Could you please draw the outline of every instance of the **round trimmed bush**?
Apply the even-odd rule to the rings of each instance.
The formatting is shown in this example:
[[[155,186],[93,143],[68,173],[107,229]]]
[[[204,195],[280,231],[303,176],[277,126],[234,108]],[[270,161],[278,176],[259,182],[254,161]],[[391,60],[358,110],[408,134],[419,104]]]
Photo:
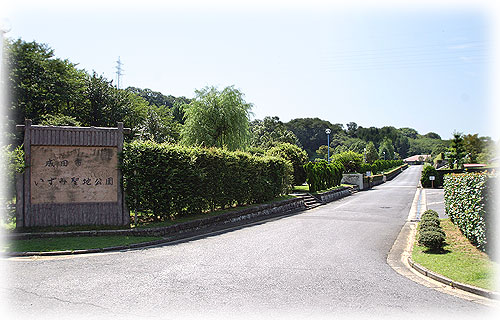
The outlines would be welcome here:
[[[442,249],[445,243],[445,238],[442,233],[437,231],[431,230],[421,230],[418,241],[419,245],[425,246],[431,250],[436,251]]]
[[[427,210],[422,214],[422,218],[423,218],[427,216],[431,216],[437,218],[439,218],[439,214],[435,211],[431,209],[428,210]]]
[[[446,238],[446,235],[444,231],[441,227],[440,227],[429,226],[424,229],[421,229],[421,232],[424,232],[431,231],[440,233],[443,237],[444,238]]]
[[[440,221],[439,219],[427,217],[427,218],[422,219],[420,222],[420,229],[424,229],[430,227],[441,228]]]

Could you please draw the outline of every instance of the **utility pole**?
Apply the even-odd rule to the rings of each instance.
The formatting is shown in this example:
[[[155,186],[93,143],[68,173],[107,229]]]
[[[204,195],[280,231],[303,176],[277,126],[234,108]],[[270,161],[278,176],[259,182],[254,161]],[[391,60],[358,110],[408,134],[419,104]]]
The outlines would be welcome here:
[[[119,56],[117,62],[116,60],[117,66],[116,65],[117,83],[117,89],[120,89],[120,80],[122,75],[123,75],[122,71],[123,71],[122,67],[123,63],[121,61]]]

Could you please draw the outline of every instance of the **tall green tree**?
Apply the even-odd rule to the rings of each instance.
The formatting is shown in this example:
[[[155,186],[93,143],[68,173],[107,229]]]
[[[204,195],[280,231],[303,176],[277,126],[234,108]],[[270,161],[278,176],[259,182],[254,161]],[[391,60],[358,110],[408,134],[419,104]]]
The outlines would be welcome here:
[[[469,163],[477,163],[477,160],[478,156],[483,150],[485,144],[478,136],[478,134],[468,134],[463,136],[463,144],[467,159]]]
[[[279,117],[266,117],[262,120],[256,119],[250,123],[250,128],[251,134],[250,145],[253,147],[267,149],[272,147],[280,143],[288,143],[296,145],[300,147],[300,143],[294,133],[286,128],[283,122],[279,121]]]
[[[406,127],[405,128],[401,128],[399,129],[400,133],[407,137],[407,138],[416,139],[418,135],[418,133],[415,129]]]
[[[126,90],[135,94],[141,97],[147,101],[151,105],[171,110],[175,121],[181,124],[184,124],[184,112],[182,108],[182,105],[191,103],[190,99],[183,97],[175,97],[171,95],[165,95],[160,92],[154,91],[150,89],[142,89],[135,87],[128,87]]]
[[[294,119],[284,125],[293,132],[297,137],[304,150],[306,151],[311,159],[315,157],[317,151],[321,145],[327,144],[327,136],[325,132],[326,128],[331,130],[331,137],[336,134],[343,132],[342,126],[338,124],[333,124],[328,121],[322,120],[318,118],[297,118],[299,119]]]
[[[350,137],[356,137],[356,133],[358,128],[358,125],[354,122],[350,122],[345,126],[347,127],[346,132]]]
[[[132,92],[115,88],[111,82],[94,72],[91,76],[84,70],[77,69],[76,64],[55,57],[54,50],[46,45],[33,42],[26,42],[20,39],[13,41],[7,39],[3,64],[8,73],[4,80],[7,89],[10,93],[8,102],[10,110],[9,121],[12,132],[15,124],[23,123],[25,118],[32,119],[34,124],[61,124],[91,126],[116,126],[117,121],[122,121],[128,127],[134,128],[145,119],[148,103]]]
[[[94,72],[87,78],[86,83],[85,97],[87,98],[87,107],[79,116],[84,124],[92,126],[116,126],[117,121],[124,122],[125,126],[137,129],[137,126],[143,122],[146,116],[149,105],[144,99],[126,90],[118,89],[112,85],[112,81],[107,80],[106,78]]]
[[[150,106],[147,111],[147,114],[143,122],[139,125],[137,130],[141,140],[151,140],[160,143],[168,142],[170,143],[174,143],[178,141],[180,137],[180,124],[175,121],[170,109],[163,108],[154,106]]]
[[[368,163],[372,163],[376,160],[378,159],[378,154],[376,149],[374,143],[370,141],[367,145],[365,151],[365,161]]]
[[[14,123],[23,123],[26,118],[32,119],[37,124],[44,114],[59,114],[71,116],[80,112],[82,107],[86,102],[84,97],[86,73],[77,69],[74,63],[56,58],[52,49],[47,45],[34,42],[27,42],[20,39],[13,41],[5,40],[4,70],[8,70],[5,87],[10,94],[9,101],[10,116]]]
[[[326,160],[328,156],[328,146],[326,145],[321,145],[315,152],[316,156],[321,159],[325,159]]]
[[[463,164],[463,160],[465,155],[465,151],[463,138],[463,134],[458,132],[454,132],[453,135],[453,139],[451,140],[451,144],[449,149],[449,153],[450,165],[454,168],[461,168]]]
[[[196,90],[196,95],[190,104],[184,107],[186,114],[186,120],[180,135],[184,144],[191,145],[199,145],[207,147],[213,147],[226,148],[230,150],[244,149],[248,147],[248,143],[250,135],[249,127],[252,104],[245,102],[243,93],[231,86],[219,91],[214,87],[206,87],[200,90]]]
[[[393,160],[394,158],[394,147],[390,138],[384,137],[384,138],[379,148],[379,157],[380,159],[389,160]]]
[[[406,158],[408,156],[408,152],[410,147],[410,143],[408,137],[404,136],[402,134],[398,136],[394,142],[395,153],[396,151],[402,159]]]

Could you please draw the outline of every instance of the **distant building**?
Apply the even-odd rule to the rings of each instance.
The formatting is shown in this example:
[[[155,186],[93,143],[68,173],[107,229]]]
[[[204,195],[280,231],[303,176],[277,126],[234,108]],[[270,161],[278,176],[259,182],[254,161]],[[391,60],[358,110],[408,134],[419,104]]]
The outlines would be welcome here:
[[[415,155],[407,158],[403,160],[405,163],[410,164],[424,164],[422,163],[426,161],[431,159],[431,155],[427,155],[423,154],[425,155]]]

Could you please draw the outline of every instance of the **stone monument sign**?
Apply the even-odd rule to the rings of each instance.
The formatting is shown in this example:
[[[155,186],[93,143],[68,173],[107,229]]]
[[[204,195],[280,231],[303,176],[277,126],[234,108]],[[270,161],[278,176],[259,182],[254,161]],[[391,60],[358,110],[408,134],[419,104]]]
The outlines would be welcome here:
[[[25,134],[24,143],[27,168],[23,176],[18,181],[18,199],[16,207],[17,227],[71,225],[129,225],[129,215],[124,204],[123,193],[121,189],[121,174],[118,164],[118,154],[123,148],[123,124],[119,123],[117,128],[54,127],[50,126],[32,126],[28,119],[23,127]]]

